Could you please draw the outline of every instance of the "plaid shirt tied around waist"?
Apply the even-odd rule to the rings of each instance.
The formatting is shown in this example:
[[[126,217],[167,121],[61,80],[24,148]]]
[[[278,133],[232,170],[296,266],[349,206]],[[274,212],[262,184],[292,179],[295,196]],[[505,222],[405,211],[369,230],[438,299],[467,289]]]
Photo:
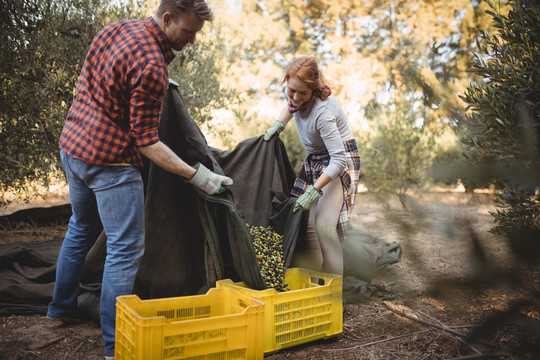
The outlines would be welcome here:
[[[339,236],[342,240],[346,238],[346,233],[347,225],[353,210],[358,190],[359,175],[361,160],[355,139],[351,139],[344,142],[347,160],[347,166],[339,175],[342,185],[344,201],[337,224],[337,228]],[[330,154],[309,154],[304,160],[302,167],[298,174],[290,194],[299,197],[306,191],[309,186],[314,184],[324,171],[330,162]]]
[[[159,141],[158,130],[163,96],[168,88],[168,64],[174,57],[170,44],[158,25],[150,16],[145,20],[122,20],[106,26],[93,39],[78,80],[76,92],[65,123],[60,140],[60,148],[73,157],[92,164],[102,165],[126,163],[142,167],[142,161],[137,148],[154,144]]]

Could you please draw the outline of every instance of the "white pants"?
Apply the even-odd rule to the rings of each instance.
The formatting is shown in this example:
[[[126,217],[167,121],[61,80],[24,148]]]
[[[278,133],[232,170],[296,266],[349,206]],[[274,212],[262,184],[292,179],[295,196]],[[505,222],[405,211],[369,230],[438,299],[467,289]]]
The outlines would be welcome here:
[[[343,193],[341,180],[338,176],[323,188],[323,196],[317,201],[313,203],[310,212],[306,235],[305,243],[303,248],[297,259],[299,266],[318,271],[339,275],[343,275],[343,255],[342,248],[337,229],[337,224],[343,204]]]

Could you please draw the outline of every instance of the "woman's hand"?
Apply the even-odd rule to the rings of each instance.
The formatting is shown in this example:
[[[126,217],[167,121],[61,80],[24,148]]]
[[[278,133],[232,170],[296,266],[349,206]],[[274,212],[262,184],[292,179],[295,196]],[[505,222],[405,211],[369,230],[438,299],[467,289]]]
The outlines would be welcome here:
[[[317,190],[313,185],[310,185],[304,193],[297,200],[292,211],[295,212],[301,208],[305,211],[309,210],[314,202],[320,198],[323,194],[321,190]]]
[[[277,119],[265,133],[264,135],[264,139],[265,141],[269,141],[272,137],[273,135],[277,133],[278,134],[284,129],[285,125],[280,121],[278,120]]]

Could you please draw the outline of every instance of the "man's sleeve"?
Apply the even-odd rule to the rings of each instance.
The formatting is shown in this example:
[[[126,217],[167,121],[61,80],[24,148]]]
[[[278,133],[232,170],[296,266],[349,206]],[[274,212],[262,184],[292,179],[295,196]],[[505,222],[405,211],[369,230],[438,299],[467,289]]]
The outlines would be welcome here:
[[[158,128],[162,110],[162,99],[168,87],[168,75],[163,67],[153,63],[147,63],[133,78],[131,87],[130,98],[130,136],[137,147],[151,145],[159,141]]]

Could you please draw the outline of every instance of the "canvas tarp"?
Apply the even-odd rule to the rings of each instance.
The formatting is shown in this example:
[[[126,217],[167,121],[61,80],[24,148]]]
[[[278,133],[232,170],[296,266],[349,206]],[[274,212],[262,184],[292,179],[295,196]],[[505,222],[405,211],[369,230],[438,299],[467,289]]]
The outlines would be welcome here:
[[[216,280],[227,278],[248,283],[254,290],[264,287],[246,225],[271,226],[284,237],[284,252],[287,265],[292,265],[295,246],[301,243],[305,228],[307,213],[292,211],[295,199],[287,196],[296,175],[287,157],[284,143],[276,136],[266,143],[261,136],[245,140],[230,151],[223,151],[209,146],[200,130],[189,114],[177,89],[171,86],[164,99],[163,114],[159,130],[161,140],[189,164],[200,162],[214,172],[229,176],[235,181],[223,194],[209,195],[195,188],[179,177],[163,170],[154,164],[147,162],[141,172],[145,183],[145,251],[137,276],[134,292],[144,299],[199,294],[213,286]],[[52,295],[56,259],[62,239],[50,241],[0,245],[0,314],[44,313]],[[401,249],[394,244],[388,244],[372,238],[368,242],[356,241],[353,231],[348,241],[356,246],[349,249],[347,256],[365,256],[365,260],[356,257],[354,263],[369,262],[360,274],[349,271],[344,289],[350,289],[354,299],[375,295],[367,287],[373,275],[389,264],[398,261]],[[80,306],[96,317],[101,275],[106,254],[105,235],[100,234],[86,259],[81,286]],[[386,257],[391,261],[381,262]]]

